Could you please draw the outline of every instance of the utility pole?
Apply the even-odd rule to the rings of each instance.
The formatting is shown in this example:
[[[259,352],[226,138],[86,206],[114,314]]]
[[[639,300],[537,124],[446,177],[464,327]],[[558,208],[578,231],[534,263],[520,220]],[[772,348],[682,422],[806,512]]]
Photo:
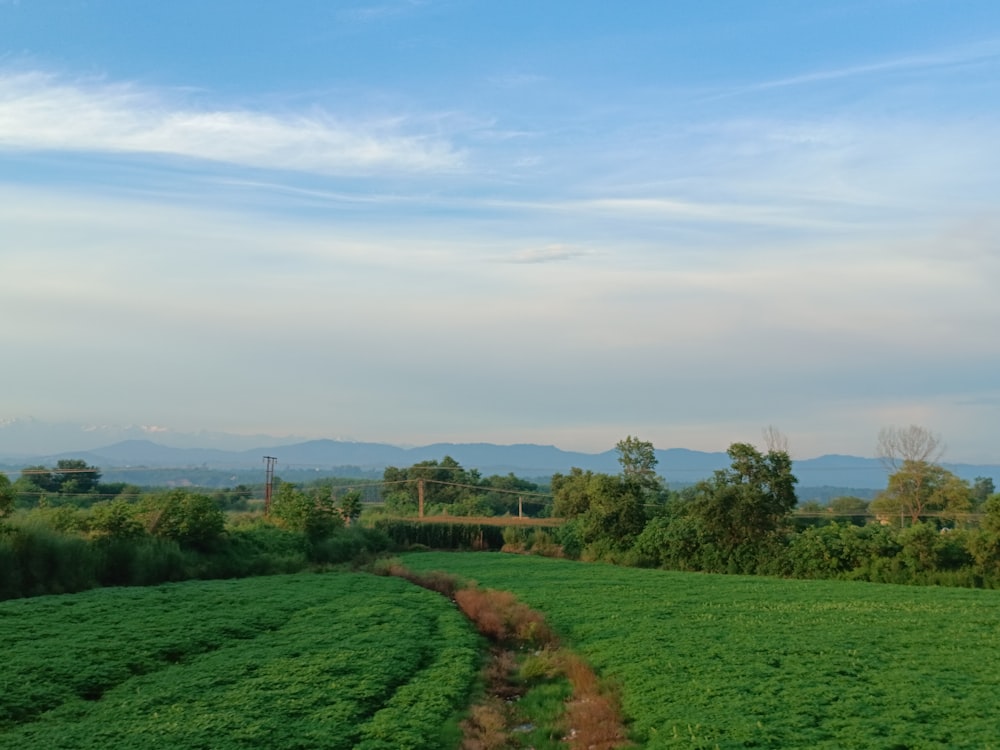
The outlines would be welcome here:
[[[264,456],[263,458],[266,467],[265,472],[265,494],[264,511],[265,515],[269,515],[271,510],[273,487],[274,468],[277,458],[270,456]]]
[[[422,519],[424,516],[424,501],[425,491],[424,478],[417,479],[418,499],[418,517]]]

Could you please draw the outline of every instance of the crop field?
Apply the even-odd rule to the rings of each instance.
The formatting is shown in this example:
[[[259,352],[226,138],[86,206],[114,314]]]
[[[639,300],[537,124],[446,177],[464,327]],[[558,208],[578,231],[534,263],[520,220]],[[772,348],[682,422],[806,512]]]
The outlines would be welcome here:
[[[648,748],[883,748],[887,750],[954,748],[1000,748],[1000,592],[831,581],[800,581],[645,570],[496,553],[415,553],[404,556],[404,564],[416,571],[444,570],[517,595],[525,603],[543,612],[553,627],[619,689],[637,746]]]
[[[0,664],[0,749],[154,748],[224,750],[231,748],[356,748],[392,750],[457,746],[456,712],[464,708],[479,664],[479,640],[461,614],[445,598],[395,578],[329,573],[173,584],[147,588],[102,589],[76,594],[0,602],[0,631],[3,635],[3,658]]]

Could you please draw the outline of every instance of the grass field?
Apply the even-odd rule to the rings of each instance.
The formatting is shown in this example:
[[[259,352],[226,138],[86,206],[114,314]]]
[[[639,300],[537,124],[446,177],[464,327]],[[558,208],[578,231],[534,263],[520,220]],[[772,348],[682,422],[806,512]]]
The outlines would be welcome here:
[[[853,582],[789,580],[667,572],[492,553],[421,553],[406,555],[403,563],[415,570],[445,570],[513,593],[547,615],[549,622],[606,677],[618,685],[637,745],[648,748],[883,748],[887,750],[954,748],[1000,748],[1000,591],[894,586]]]
[[[146,588],[103,589],[77,594],[0,602],[0,631],[3,635],[3,659],[0,665],[0,749],[156,748],[161,749],[297,748],[432,749],[457,745],[456,712],[464,707],[479,664],[479,640],[461,614],[444,598],[398,579],[346,573],[278,576],[232,581],[193,582]]]

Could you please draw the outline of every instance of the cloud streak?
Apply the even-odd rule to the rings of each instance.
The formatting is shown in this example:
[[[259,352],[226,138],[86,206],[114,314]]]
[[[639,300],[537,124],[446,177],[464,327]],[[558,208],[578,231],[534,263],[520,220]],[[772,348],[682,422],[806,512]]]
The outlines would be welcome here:
[[[168,155],[252,167],[309,172],[329,175],[402,172],[419,173],[461,170],[464,155],[440,136],[405,131],[399,119],[346,122],[322,113],[284,116],[241,109],[199,109],[179,104],[163,93],[134,86],[91,81],[63,81],[51,74],[35,72],[0,73],[0,148],[15,149]]]
[[[564,261],[588,255],[585,250],[569,246],[556,244],[538,248],[530,248],[518,251],[507,258],[505,262],[516,264],[535,264]]]
[[[870,63],[847,66],[825,70],[821,70],[760,82],[708,97],[707,100],[723,98],[751,93],[888,73],[951,67],[998,60],[1000,56],[1000,40],[992,39],[982,42],[933,54],[903,56]]]

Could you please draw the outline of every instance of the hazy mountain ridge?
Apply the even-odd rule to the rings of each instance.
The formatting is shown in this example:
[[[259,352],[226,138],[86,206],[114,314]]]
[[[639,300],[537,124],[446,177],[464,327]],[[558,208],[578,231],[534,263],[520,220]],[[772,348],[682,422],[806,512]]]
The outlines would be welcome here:
[[[320,470],[325,471],[348,466],[378,471],[388,466],[407,466],[420,461],[441,459],[449,455],[467,468],[477,468],[483,475],[512,473],[527,477],[549,476],[556,472],[566,473],[573,467],[600,472],[616,473],[619,469],[616,452],[612,451],[594,454],[566,451],[554,447],[528,444],[507,445],[442,443],[411,448],[402,448],[388,444],[317,440],[288,445],[265,446],[245,451],[175,448],[144,440],[127,440],[90,451],[71,451],[57,454],[39,455],[8,462],[14,465],[40,464],[52,465],[61,458],[79,458],[106,469],[130,467],[174,468],[249,469],[262,466],[264,455],[277,456],[279,469]],[[794,461],[794,469],[801,487],[853,487],[861,489],[879,489],[885,486],[887,473],[877,459],[838,455],[825,455],[816,458]],[[686,484],[698,481],[729,465],[728,456],[722,452],[705,452],[675,448],[656,451],[659,472],[669,483]],[[944,464],[960,477],[971,480],[978,476],[990,476],[1000,484],[1000,466],[959,464]]]
[[[326,439],[285,442],[286,438],[265,437],[254,447],[237,450],[191,445],[198,436],[189,434],[179,445],[167,445],[149,438],[147,427],[141,436],[96,446],[88,439],[78,449],[46,452],[10,451],[10,428],[23,433],[33,426],[45,426],[37,421],[9,420],[0,423],[0,461],[14,467],[33,464],[52,465],[61,458],[78,458],[105,469],[132,467],[167,468],[255,469],[262,466],[264,455],[277,457],[279,474],[282,469],[329,471],[343,466],[372,471],[450,456],[467,468],[477,468],[483,475],[512,473],[524,477],[545,477],[557,472],[567,473],[573,467],[600,472],[617,473],[619,467],[615,450],[592,454],[565,450],[549,445],[525,444],[500,445],[489,443],[440,443],[406,448],[390,444]],[[877,459],[831,454],[793,462],[800,487],[852,487],[862,489],[884,489],[888,473]],[[668,482],[681,485],[696,482],[729,465],[725,452],[707,452],[678,448],[656,450],[659,474]],[[947,468],[968,481],[980,476],[990,476],[1000,486],[1000,466],[945,463]],[[100,429],[85,432],[88,438],[108,434]],[[242,443],[246,436],[235,436]],[[127,431],[139,428],[114,428]]]
[[[156,425],[129,425],[85,424],[66,422],[50,422],[30,417],[0,418],[0,459],[17,459],[68,452],[90,451],[120,442],[135,440],[151,440],[165,447],[199,449],[212,448],[229,451],[252,449],[259,445],[299,443],[307,439],[300,436],[277,437],[265,434],[241,435],[226,432],[202,431],[187,433]]]

